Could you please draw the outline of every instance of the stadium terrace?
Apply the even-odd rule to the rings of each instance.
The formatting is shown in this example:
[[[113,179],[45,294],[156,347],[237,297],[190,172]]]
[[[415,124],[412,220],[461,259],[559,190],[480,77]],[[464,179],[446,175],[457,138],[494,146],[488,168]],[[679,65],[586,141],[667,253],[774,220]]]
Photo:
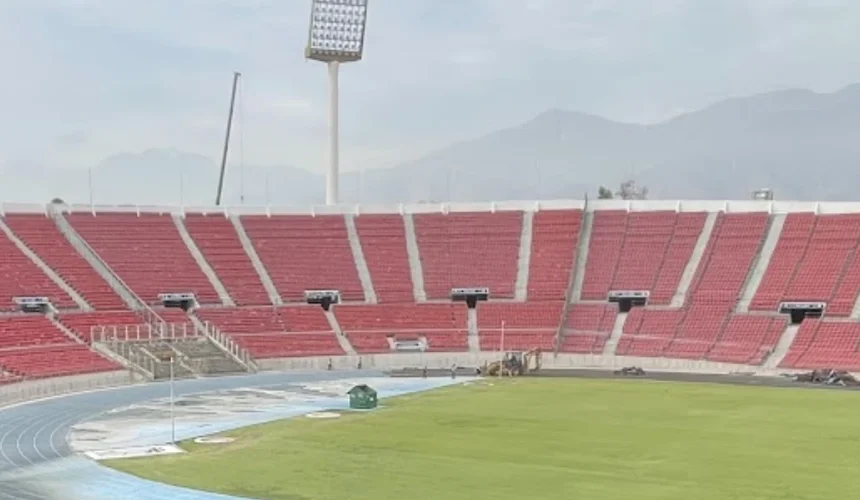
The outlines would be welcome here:
[[[87,375],[88,388],[98,376],[106,382],[164,378],[168,361],[176,369],[176,377],[289,368],[368,367],[469,364],[507,350],[544,352],[545,366],[616,366],[630,364],[655,368],[765,371],[827,367],[860,370],[860,204],[745,201],[638,201],[602,200],[374,206],[228,208],[2,205],[0,246],[0,384],[24,384],[39,379]],[[481,296],[476,300],[452,301],[453,289]]]

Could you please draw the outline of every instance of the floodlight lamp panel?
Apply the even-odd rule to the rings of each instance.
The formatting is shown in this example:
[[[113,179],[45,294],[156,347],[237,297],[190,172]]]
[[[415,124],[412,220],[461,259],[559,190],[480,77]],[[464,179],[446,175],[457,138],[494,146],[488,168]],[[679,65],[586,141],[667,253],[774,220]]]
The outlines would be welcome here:
[[[368,0],[312,0],[312,4],[308,40],[305,54],[307,58],[327,62],[335,61],[342,62],[358,61],[362,58],[365,32]]]

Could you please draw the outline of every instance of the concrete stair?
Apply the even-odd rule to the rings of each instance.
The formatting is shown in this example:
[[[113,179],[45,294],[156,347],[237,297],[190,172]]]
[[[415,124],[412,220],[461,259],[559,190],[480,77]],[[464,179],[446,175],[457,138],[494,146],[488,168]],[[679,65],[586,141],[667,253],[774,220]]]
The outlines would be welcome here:
[[[742,291],[741,298],[736,307],[736,312],[741,313],[745,313],[749,311],[749,307],[759,287],[768,267],[779,239],[786,220],[786,214],[776,214],[771,217],[770,223],[767,235],[753,267]]]
[[[344,333],[332,310],[324,311],[325,318],[335,334],[340,346],[347,355],[356,355],[357,353],[348,338]]]
[[[594,216],[593,212],[585,212],[583,216],[582,226],[580,232],[580,237],[577,249],[577,255],[574,267],[571,292],[569,295],[569,302],[577,302],[581,300],[581,295],[584,281],[586,266],[587,263]]]
[[[427,300],[423,277],[423,271],[414,223],[414,220],[411,214],[403,214],[404,228],[407,247],[407,251],[413,285],[413,293],[415,302],[426,302]]]
[[[238,215],[231,215],[229,219],[233,225],[239,238],[243,248],[250,260],[268,295],[270,300],[273,305],[283,305],[283,301],[279,293],[255,249],[242,224]]]
[[[767,357],[763,363],[763,367],[767,369],[776,369],[782,361],[789,350],[798,332],[800,325],[795,325],[789,324],[786,328],[773,350],[771,354]]]
[[[373,304],[378,303],[378,298],[373,285],[371,276],[363,251],[358,234],[353,214],[345,214],[344,217],[350,246],[365,298],[365,302]]]
[[[61,331],[69,338],[77,343],[81,344],[85,344],[85,342],[73,332],[58,320],[54,314],[48,314],[47,317],[55,327]]]
[[[177,214],[173,214],[172,219],[183,241],[194,259],[215,290],[224,306],[233,307],[235,303],[219,278],[193,240],[186,227],[182,216]]]
[[[603,356],[615,356],[616,349],[623,332],[623,328],[629,313],[620,312],[616,317],[610,337],[604,345]]]
[[[527,298],[528,284],[533,234],[533,224],[535,212],[531,211],[523,211],[522,226],[519,251],[517,273],[515,285],[515,301],[525,302]]]
[[[179,340],[170,344],[181,357],[183,364],[199,375],[221,375],[247,372],[246,368],[222,350],[209,339],[205,338]]]
[[[469,350],[470,352],[477,353],[481,351],[477,318],[477,309],[470,308],[467,312],[467,329],[468,335],[467,339]]]
[[[73,247],[93,268],[108,285],[120,296],[130,309],[136,310],[147,308],[146,304],[138,297],[98,255],[68,222],[60,210],[52,206],[49,210],[49,214],[57,227]]]
[[[671,300],[670,305],[674,308],[682,308],[685,302],[687,293],[692,282],[699,267],[712,234],[715,223],[718,216],[718,212],[709,212],[690,258],[683,272],[676,291]]]
[[[257,372],[259,368],[257,363],[246,349],[243,348],[228,335],[220,331],[213,325],[209,323],[203,323],[194,313],[189,313],[188,317],[195,327],[197,331],[208,339],[219,349],[236,362],[243,367],[245,371],[253,373]]]

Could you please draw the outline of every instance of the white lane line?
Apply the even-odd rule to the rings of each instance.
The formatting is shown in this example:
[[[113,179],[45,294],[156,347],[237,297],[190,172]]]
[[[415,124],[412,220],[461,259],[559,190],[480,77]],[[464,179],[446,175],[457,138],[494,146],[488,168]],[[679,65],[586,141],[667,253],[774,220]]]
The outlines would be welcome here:
[[[46,463],[50,458],[44,455],[42,451],[47,451],[46,447],[40,446],[38,441],[40,434],[41,434],[49,429],[49,427],[53,429],[49,438],[49,443],[54,434],[67,419],[68,412],[58,413],[58,418],[51,419],[43,424],[34,434],[32,442],[33,444],[33,448],[36,452]]]
[[[17,437],[16,442],[16,448],[20,457],[22,458],[31,465],[36,465],[36,463],[27,456],[21,446],[22,438],[32,429],[36,428],[36,426],[43,422],[48,421],[52,419],[54,415],[49,414],[47,418],[31,420],[27,426],[23,427]],[[24,468],[24,466],[20,466],[19,468]]]

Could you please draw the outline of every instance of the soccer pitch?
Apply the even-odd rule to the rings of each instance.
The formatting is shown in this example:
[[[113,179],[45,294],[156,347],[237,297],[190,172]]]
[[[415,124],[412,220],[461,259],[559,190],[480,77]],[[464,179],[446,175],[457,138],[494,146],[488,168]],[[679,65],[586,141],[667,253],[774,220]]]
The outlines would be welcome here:
[[[299,418],[229,432],[237,441],[226,445],[183,444],[189,454],[112,462],[110,466],[152,480],[251,498],[303,500],[530,499],[624,499],[815,499],[854,498],[860,488],[856,457],[860,449],[860,392],[618,380],[518,378],[489,380],[381,401],[383,408],[373,412],[349,413],[332,420]]]

